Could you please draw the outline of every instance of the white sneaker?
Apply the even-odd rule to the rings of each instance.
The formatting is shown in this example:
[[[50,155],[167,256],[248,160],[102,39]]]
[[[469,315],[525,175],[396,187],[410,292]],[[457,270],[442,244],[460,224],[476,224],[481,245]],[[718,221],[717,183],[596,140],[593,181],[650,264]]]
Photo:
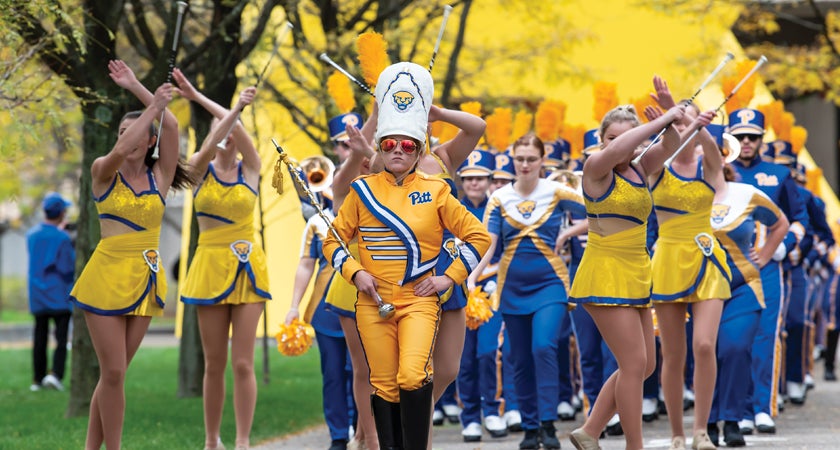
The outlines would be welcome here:
[[[658,402],[656,398],[643,398],[642,409],[643,418],[646,421],[651,421],[655,419],[657,415]]]
[[[503,417],[509,430],[513,431],[517,431],[521,430],[521,425],[522,421],[520,412],[517,410],[511,410],[504,413]]]
[[[445,416],[453,423],[459,423],[459,419],[461,411],[461,408],[456,405],[452,404],[445,405],[441,405]]]
[[[438,426],[443,424],[445,417],[443,412],[437,409],[435,409],[433,413],[433,425],[434,425]]]
[[[618,414],[617,413],[608,421],[607,426],[613,426],[621,422]]]
[[[806,374],[804,378],[804,383],[807,390],[812,390],[815,386],[815,381],[811,374]]]
[[[492,415],[484,417],[484,426],[491,435],[492,437],[497,438],[504,437],[508,434],[506,421],[497,415]]]
[[[738,422],[739,428],[742,434],[747,435],[751,435],[755,427],[753,420],[745,419]]]
[[[33,383],[30,387],[30,391],[35,392],[40,391],[41,389],[41,385]]]
[[[791,402],[796,405],[800,405],[805,403],[806,388],[803,383],[793,382],[788,381],[786,385],[788,397]]]
[[[761,412],[755,415],[755,421],[756,429],[761,433],[770,433],[772,434],[776,432],[775,422],[774,421],[769,414]]]
[[[471,422],[462,430],[462,434],[464,442],[480,442],[482,434],[482,430],[481,425],[475,422]]]
[[[578,391],[578,394],[573,396],[571,400],[571,404],[575,409],[577,411],[581,411],[583,406],[582,399],[582,391]]]
[[[557,407],[557,412],[558,418],[562,421],[570,421],[575,419],[576,412],[573,406],[568,402],[563,400]]]
[[[41,384],[45,387],[55,389],[59,391],[63,391],[64,387],[60,380],[52,374],[47,374],[43,379]]]

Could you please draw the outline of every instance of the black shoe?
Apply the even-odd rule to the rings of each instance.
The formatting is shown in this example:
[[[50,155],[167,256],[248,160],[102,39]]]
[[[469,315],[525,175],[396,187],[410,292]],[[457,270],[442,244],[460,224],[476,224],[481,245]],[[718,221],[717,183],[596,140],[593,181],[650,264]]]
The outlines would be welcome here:
[[[624,433],[622,428],[620,422],[613,425],[608,425],[605,430],[606,435],[609,436],[622,436]]]
[[[340,439],[336,440],[332,440],[331,445],[328,450],[347,450],[347,445],[348,441],[345,439]]]
[[[401,408],[400,403],[392,403],[376,395],[371,395],[371,405],[380,446],[381,450],[398,450],[402,449],[403,438],[401,420]],[[427,418],[429,413],[426,413]],[[432,407],[430,406],[426,411]]]
[[[832,370],[833,371],[826,370],[824,374],[824,380],[827,381],[837,381],[837,377],[834,371]]]
[[[719,429],[716,423],[707,423],[707,434],[712,442],[715,446],[719,446]]]
[[[400,389],[401,418],[402,425],[403,447],[406,450],[426,450],[428,442],[431,423],[431,418],[429,414],[433,404],[433,382],[430,382],[418,389],[409,391]]]
[[[529,430],[525,429],[524,432],[524,439],[520,442],[519,447],[520,450],[536,450],[540,448],[539,435],[539,430]]]
[[[746,445],[744,437],[740,430],[740,428],[737,421],[725,421],[723,430],[724,434],[724,443],[729,447],[741,447]]]
[[[560,449],[561,447],[560,443],[556,435],[556,429],[553,421],[543,421],[539,430],[539,439],[542,444],[544,449]]]

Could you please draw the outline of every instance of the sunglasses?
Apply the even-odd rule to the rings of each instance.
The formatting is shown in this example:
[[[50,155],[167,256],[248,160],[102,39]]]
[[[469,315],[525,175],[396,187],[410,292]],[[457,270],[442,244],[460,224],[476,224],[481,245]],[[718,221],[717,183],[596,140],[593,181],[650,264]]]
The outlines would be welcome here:
[[[379,145],[379,149],[384,152],[388,153],[394,150],[399,146],[405,154],[411,154],[420,149],[420,145],[417,141],[409,139],[398,140],[396,139],[388,138],[380,141]]]
[[[763,135],[749,134],[740,134],[738,135],[734,135],[735,139],[740,142],[741,141],[745,138],[749,140],[751,142],[756,142],[763,137],[761,136]]]

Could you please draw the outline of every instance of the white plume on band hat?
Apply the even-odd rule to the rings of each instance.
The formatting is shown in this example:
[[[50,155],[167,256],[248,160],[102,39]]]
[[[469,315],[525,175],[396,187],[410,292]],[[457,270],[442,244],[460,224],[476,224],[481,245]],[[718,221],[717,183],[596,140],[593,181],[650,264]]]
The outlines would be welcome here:
[[[399,135],[405,135],[424,143],[428,124],[428,117],[431,107],[434,94],[434,83],[428,70],[422,66],[409,62],[400,62],[386,67],[379,76],[375,91],[375,96],[378,107],[378,119],[375,139],[378,143],[384,136]]]

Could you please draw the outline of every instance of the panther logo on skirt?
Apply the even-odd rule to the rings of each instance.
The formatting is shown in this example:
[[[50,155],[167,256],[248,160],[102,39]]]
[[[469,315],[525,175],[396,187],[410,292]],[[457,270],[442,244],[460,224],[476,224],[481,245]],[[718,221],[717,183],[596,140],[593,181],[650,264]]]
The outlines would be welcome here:
[[[244,240],[237,240],[229,246],[240,262],[245,263],[249,262],[249,258],[252,248],[252,243],[248,241]]]
[[[155,249],[151,249],[143,251],[143,257],[145,261],[152,271],[156,273],[159,272],[160,267],[159,263],[160,259],[159,256],[159,252]]]
[[[707,233],[699,233],[694,239],[704,256],[708,257],[712,255],[714,247],[714,238]]]

